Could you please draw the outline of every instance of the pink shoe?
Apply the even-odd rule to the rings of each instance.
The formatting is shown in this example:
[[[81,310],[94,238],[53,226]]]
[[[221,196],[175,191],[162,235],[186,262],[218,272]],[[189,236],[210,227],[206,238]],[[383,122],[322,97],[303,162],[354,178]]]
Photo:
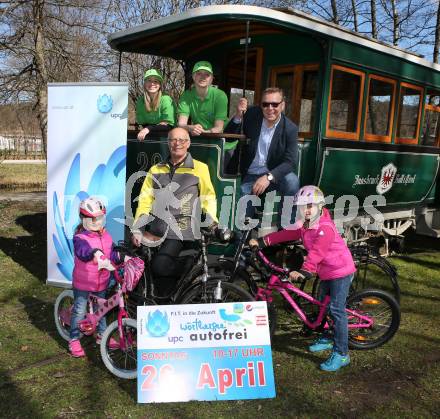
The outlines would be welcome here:
[[[110,337],[108,344],[109,349],[119,349],[120,346],[118,341],[117,341],[112,337]],[[98,334],[96,337],[96,344],[99,345],[100,345],[102,340],[102,336]]]
[[[83,349],[79,340],[80,339],[74,339],[69,342],[69,350],[72,356],[75,357],[84,357],[85,355],[85,353]]]

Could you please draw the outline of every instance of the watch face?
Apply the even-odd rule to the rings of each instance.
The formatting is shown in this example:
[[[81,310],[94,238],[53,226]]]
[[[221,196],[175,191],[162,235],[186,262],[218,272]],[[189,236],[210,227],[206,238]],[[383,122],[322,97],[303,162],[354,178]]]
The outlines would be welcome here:
[[[273,179],[273,175],[269,173],[268,175],[267,173],[267,177],[269,181],[272,181]]]

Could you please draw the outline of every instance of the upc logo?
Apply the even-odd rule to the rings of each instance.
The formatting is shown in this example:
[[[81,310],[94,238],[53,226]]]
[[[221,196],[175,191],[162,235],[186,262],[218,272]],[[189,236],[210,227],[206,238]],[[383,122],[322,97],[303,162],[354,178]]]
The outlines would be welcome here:
[[[147,332],[153,337],[162,337],[166,335],[170,328],[170,323],[166,312],[162,312],[158,309],[153,312],[149,312],[147,317],[146,328]]]
[[[110,112],[113,106],[113,102],[112,97],[106,94],[103,95],[98,97],[97,102],[97,106],[98,110],[102,113],[106,113]]]

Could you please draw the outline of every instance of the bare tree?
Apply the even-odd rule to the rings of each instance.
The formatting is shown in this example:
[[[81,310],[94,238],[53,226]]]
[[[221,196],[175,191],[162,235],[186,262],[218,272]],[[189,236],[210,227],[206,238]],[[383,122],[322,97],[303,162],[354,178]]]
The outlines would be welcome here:
[[[95,55],[101,50],[102,40],[99,34],[99,15],[102,2],[97,0],[32,0],[28,1],[12,0],[2,2],[0,17],[0,56],[2,60],[2,70],[0,78],[0,102],[5,103],[31,102],[38,118],[45,153],[46,150],[47,126],[47,83],[51,82],[88,80],[95,77]]]
[[[376,0],[372,0],[370,1],[371,13],[371,35],[374,39],[378,39],[377,24],[376,4]]]
[[[433,62],[438,64],[439,60],[439,56],[440,36],[440,2],[438,2],[438,4],[436,16],[436,22],[434,39],[433,58]]]
[[[352,7],[353,19],[354,30],[359,33],[358,17],[356,2],[356,0],[351,0]]]

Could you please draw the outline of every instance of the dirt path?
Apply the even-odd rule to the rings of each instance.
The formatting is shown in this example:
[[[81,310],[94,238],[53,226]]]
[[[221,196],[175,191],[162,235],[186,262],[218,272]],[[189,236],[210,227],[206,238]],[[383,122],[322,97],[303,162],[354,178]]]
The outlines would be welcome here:
[[[42,192],[12,192],[0,191],[0,201],[10,200],[13,201],[45,201],[47,197],[47,193],[46,191]]]

